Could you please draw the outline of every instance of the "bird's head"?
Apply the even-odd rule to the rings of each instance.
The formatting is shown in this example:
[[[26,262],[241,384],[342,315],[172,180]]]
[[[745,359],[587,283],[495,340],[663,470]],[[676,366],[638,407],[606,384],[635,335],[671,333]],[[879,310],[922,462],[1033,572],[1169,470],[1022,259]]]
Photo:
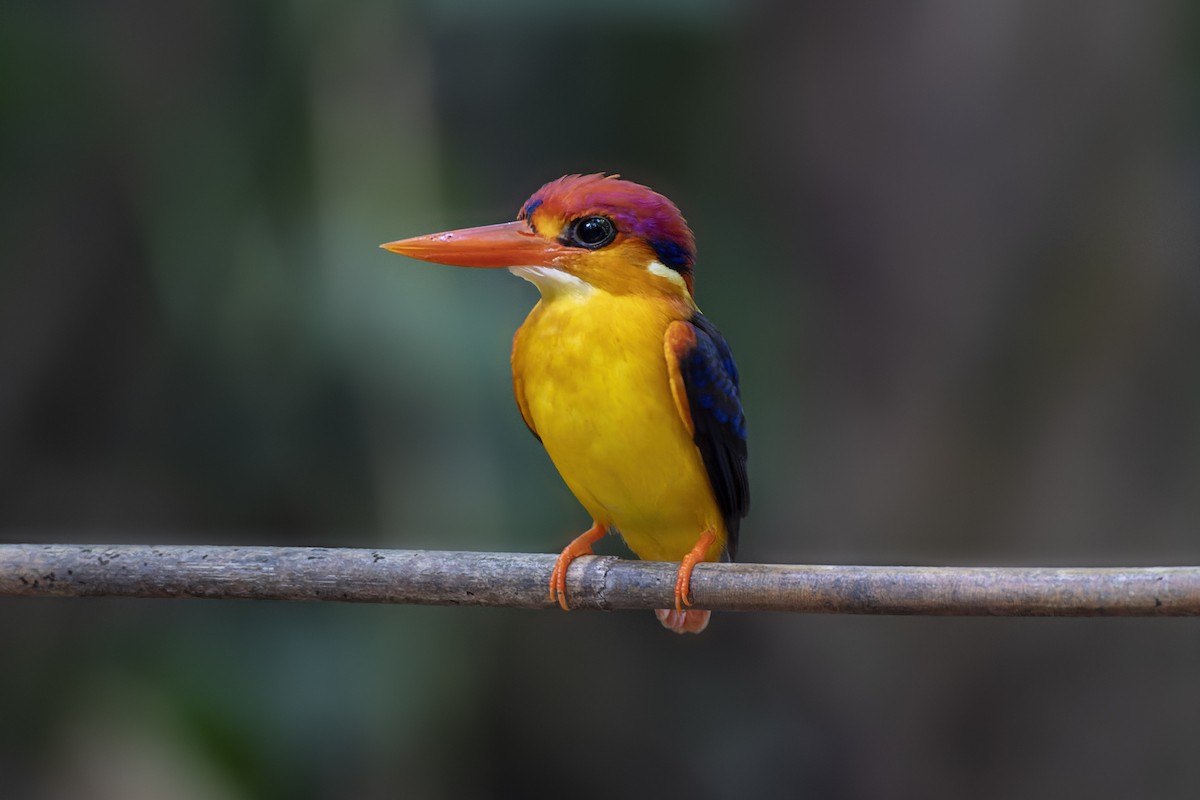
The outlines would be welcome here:
[[[514,222],[419,236],[382,245],[385,249],[425,261],[465,267],[507,268],[538,285],[543,295],[599,289],[616,294],[635,293],[660,293],[692,299],[695,248],[693,235],[676,206],[669,199],[644,186],[611,175],[567,175],[543,186],[525,202]]]

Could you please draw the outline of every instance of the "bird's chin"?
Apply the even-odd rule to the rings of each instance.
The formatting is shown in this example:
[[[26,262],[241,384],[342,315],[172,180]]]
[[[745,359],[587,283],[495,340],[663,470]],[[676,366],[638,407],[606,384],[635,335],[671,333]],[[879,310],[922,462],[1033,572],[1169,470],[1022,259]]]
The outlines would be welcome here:
[[[508,268],[511,273],[535,284],[544,296],[563,294],[578,296],[586,296],[593,291],[592,285],[578,277],[562,270],[545,266],[516,266]]]
[[[655,615],[664,627],[676,633],[702,633],[708,625],[712,612],[705,610],[693,610],[657,609]]]

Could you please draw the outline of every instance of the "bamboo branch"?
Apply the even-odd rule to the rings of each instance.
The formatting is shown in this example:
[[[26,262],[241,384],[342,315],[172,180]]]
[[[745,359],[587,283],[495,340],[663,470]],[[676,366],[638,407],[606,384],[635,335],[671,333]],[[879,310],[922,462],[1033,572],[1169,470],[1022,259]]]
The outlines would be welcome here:
[[[126,597],[297,600],[550,608],[547,582],[554,555],[288,547],[157,546],[128,545],[99,546],[0,544],[0,597],[122,596]],[[989,568],[698,564],[691,583],[696,607],[722,611],[783,611],[812,613],[1028,616],[1200,616],[1200,567],[1102,568]],[[610,610],[670,607],[678,564],[624,560],[606,555],[577,558],[567,574],[567,592],[573,608]]]

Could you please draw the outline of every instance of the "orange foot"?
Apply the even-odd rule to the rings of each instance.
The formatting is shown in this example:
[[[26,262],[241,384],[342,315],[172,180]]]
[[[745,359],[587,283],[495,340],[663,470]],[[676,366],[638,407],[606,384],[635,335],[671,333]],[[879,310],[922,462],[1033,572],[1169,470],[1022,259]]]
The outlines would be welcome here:
[[[658,609],[654,613],[664,627],[676,633],[701,633],[707,626],[712,612],[705,610],[692,610],[680,611],[672,609]]]
[[[704,560],[709,549],[715,541],[715,535],[711,530],[704,533],[690,552],[683,558],[677,577],[674,594],[675,598],[675,609],[660,609],[655,611],[656,616],[665,627],[677,633],[701,633],[707,626],[712,612],[697,610],[684,610],[682,606],[694,604],[689,596],[691,576],[696,564]]]
[[[715,533],[708,529],[701,536],[697,543],[682,560],[677,576],[674,593],[675,611],[682,611],[684,605],[694,605],[690,597],[690,582],[692,573],[696,565],[705,559],[707,552],[715,540]]]
[[[560,554],[553,569],[549,584],[550,599],[557,602],[563,610],[570,610],[566,598],[566,579],[568,567],[573,560],[579,556],[593,554],[592,545],[606,534],[606,527],[595,520],[592,527],[572,541]]]

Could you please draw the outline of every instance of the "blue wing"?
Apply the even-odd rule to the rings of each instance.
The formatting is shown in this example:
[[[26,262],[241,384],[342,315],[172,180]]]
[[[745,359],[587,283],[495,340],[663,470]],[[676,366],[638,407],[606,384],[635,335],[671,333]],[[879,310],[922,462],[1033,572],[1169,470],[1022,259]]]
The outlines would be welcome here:
[[[746,422],[740,398],[739,375],[727,342],[717,329],[703,315],[696,313],[689,321],[673,323],[667,334],[667,351],[674,356],[686,398],[693,435],[726,525],[728,537],[727,552],[731,561],[735,558],[741,519],[748,513],[750,500],[747,467],[747,435]]]

